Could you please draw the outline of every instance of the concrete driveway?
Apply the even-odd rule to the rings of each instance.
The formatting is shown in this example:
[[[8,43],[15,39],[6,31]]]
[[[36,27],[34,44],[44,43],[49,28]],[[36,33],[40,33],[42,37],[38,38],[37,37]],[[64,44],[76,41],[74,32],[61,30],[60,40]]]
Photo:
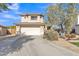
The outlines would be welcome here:
[[[54,44],[54,43],[51,42],[47,40],[42,38],[43,37],[37,36],[15,36],[17,37],[7,38],[5,40],[1,40],[0,43],[0,55],[14,56],[74,56],[79,55],[79,54],[78,54],[74,52],[59,46]]]

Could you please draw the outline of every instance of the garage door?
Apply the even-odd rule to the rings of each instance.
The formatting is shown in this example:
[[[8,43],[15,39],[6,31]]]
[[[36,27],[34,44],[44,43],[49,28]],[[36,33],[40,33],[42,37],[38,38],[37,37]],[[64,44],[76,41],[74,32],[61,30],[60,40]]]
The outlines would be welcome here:
[[[44,32],[42,28],[38,27],[21,27],[21,33],[23,33],[27,35],[42,35]]]

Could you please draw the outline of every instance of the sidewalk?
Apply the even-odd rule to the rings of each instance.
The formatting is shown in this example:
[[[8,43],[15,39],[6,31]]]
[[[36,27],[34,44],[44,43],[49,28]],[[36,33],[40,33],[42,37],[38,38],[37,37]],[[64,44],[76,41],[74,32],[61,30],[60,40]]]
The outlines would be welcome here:
[[[79,53],[79,47],[76,46],[72,44],[67,41],[63,40],[65,39],[59,38],[59,41],[53,41],[53,43],[54,43],[65,48],[75,52],[78,53]]]
[[[79,40],[69,40],[69,42],[79,42]]]

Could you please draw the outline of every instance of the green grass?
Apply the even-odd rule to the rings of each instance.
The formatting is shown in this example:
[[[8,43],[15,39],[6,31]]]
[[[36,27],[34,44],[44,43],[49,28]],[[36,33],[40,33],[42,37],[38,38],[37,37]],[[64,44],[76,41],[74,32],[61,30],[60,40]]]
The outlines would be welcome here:
[[[79,42],[70,42],[73,44],[79,47]]]

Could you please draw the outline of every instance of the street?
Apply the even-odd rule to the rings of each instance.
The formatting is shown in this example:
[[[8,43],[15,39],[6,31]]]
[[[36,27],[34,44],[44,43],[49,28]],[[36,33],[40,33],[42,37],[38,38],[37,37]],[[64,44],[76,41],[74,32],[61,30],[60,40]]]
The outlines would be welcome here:
[[[7,38],[5,40],[1,40],[0,43],[0,55],[5,56],[74,56],[78,55],[78,54],[74,52],[59,46],[54,44],[54,43],[42,38],[43,37],[37,36],[21,36],[23,37],[19,36],[15,36],[17,37]]]

